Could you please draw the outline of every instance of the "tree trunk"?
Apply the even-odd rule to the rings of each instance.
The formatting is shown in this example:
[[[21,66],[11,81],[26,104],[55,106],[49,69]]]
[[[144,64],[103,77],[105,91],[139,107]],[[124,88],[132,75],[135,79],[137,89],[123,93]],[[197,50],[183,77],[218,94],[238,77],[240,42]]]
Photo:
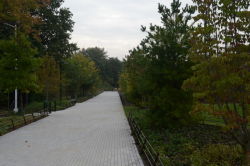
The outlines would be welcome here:
[[[49,101],[48,89],[46,87],[46,101]]]
[[[8,90],[8,110],[10,110],[10,95]]]
[[[26,102],[25,100],[25,105],[26,107],[29,103],[29,93],[25,93],[25,98]]]
[[[24,109],[23,98],[23,94],[20,90],[19,94],[20,92],[20,112],[21,110],[24,114]]]
[[[63,63],[59,62],[59,81],[60,79],[59,83],[60,81],[59,92],[59,96],[60,102],[61,104],[62,98],[62,64]]]

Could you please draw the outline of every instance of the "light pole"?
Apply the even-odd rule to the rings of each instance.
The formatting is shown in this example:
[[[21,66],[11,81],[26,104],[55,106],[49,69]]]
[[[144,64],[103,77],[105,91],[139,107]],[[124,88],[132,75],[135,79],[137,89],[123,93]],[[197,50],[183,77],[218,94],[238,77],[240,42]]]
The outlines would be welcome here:
[[[17,113],[18,111],[18,91],[16,87],[15,92],[15,103],[14,112]],[[7,23],[3,23],[6,25],[12,28],[14,28],[15,32],[15,39],[17,39],[17,25],[12,25]],[[15,70],[17,70],[17,66],[15,64]],[[16,61],[18,60],[16,59],[15,59]]]

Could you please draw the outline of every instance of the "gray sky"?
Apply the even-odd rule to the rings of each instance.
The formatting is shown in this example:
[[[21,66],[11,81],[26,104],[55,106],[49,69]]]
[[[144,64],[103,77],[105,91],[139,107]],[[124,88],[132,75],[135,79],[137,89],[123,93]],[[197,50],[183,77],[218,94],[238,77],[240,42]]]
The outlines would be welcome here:
[[[156,24],[160,24],[160,16],[157,11],[158,11],[158,3],[164,4],[169,7],[172,0],[65,0],[64,7],[68,7],[73,14],[73,19],[75,22],[74,31],[72,34],[72,42],[77,43],[79,48],[96,47],[94,46],[105,48],[105,49],[110,57],[117,57],[120,59],[124,58],[128,53],[129,50],[137,46],[146,34],[140,31],[141,25],[148,25],[151,23]],[[188,3],[190,4],[192,0],[180,0],[184,4]]]

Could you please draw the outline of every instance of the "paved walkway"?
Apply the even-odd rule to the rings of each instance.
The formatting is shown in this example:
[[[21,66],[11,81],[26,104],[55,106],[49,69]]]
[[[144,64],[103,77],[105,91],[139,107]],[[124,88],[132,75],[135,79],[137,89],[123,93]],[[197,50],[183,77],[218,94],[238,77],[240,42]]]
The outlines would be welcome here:
[[[143,164],[136,148],[133,137],[130,136],[130,131],[128,123],[125,117],[119,96],[117,92],[104,92],[98,96],[83,103],[77,104],[75,106],[63,111],[53,113],[48,117],[0,137],[0,166],[143,166]]]

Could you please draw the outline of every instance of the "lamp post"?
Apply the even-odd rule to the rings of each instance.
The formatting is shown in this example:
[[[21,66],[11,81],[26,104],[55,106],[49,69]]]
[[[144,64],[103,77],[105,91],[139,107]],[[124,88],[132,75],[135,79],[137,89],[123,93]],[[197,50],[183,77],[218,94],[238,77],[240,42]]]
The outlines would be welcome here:
[[[16,87],[15,92],[15,103],[14,112],[17,113],[18,111],[18,91]],[[17,37],[17,25],[12,25],[7,23],[3,23],[6,25],[12,28],[14,28],[15,32],[15,40]],[[17,70],[17,66],[15,64],[15,70]],[[16,59],[15,59],[16,61],[18,60]]]

